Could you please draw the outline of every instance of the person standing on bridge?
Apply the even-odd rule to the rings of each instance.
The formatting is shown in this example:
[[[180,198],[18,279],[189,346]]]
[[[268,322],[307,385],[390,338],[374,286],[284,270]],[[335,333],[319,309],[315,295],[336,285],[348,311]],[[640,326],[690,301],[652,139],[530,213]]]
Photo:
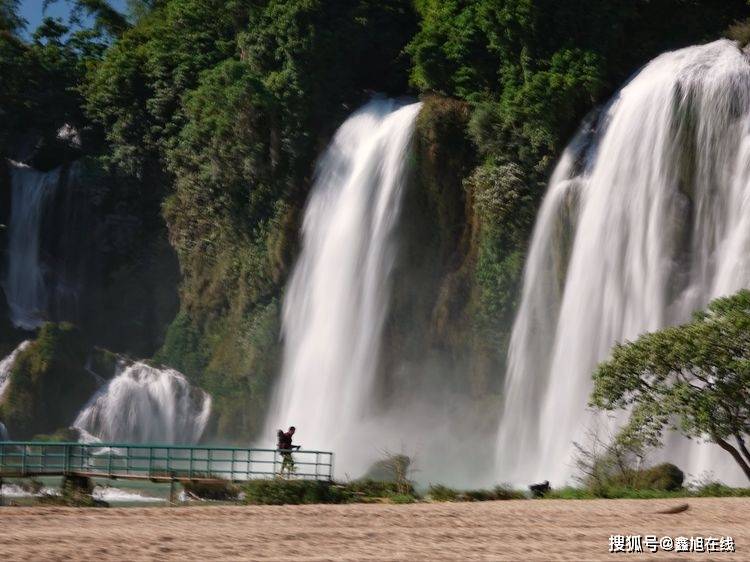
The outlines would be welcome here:
[[[293,436],[296,430],[295,426],[290,426],[287,432],[283,432],[280,428],[277,432],[278,441],[277,444],[277,448],[281,453],[283,459],[280,473],[282,474],[286,468],[290,476],[294,471],[294,463],[292,455],[292,450],[295,449],[299,450],[300,446],[292,444]]]

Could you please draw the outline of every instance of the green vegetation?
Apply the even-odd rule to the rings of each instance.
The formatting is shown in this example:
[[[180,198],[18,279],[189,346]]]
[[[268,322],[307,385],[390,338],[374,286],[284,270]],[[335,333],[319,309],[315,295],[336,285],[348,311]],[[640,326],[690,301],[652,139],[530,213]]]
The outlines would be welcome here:
[[[220,501],[227,501],[236,500],[241,492],[240,487],[228,482],[215,482],[217,481],[205,482],[194,480],[196,481],[185,482],[182,484],[185,491],[188,495],[202,499]],[[198,478],[201,476],[196,474],[195,477]]]
[[[431,501],[440,502],[456,502],[487,501],[521,499],[526,499],[526,495],[522,492],[504,485],[500,485],[488,490],[483,489],[469,490],[462,491],[439,484],[431,484],[428,489],[427,496]]]
[[[98,234],[85,260],[98,266],[86,292],[79,327],[91,344],[175,366],[214,397],[208,439],[245,440],[259,434],[280,360],[280,306],[283,288],[298,248],[299,223],[317,158],[341,121],[375,91],[395,96],[419,96],[426,102],[416,126],[413,187],[405,194],[400,261],[396,266],[392,312],[386,323],[382,371],[384,397],[396,365],[414,365],[439,386],[471,397],[485,411],[496,411],[528,238],[550,169],[582,117],[608,97],[628,76],[661,51],[715,38],[749,13],[745,0],[625,0],[558,2],[551,0],[132,0],[129,13],[120,14],[104,0],[78,0],[72,21],[48,20],[24,36],[16,0],[0,0],[0,155],[48,169],[77,160],[82,166],[81,182],[88,195],[79,205],[98,218],[86,230]],[[38,428],[20,420],[30,396],[47,393],[36,386],[22,391],[19,382],[0,407],[0,418],[29,435],[63,427],[58,413]],[[0,224],[7,221],[8,167],[0,157]],[[0,350],[12,348],[24,336],[0,322]],[[78,144],[58,137],[58,130],[67,123],[81,136]],[[726,32],[746,42],[746,23]],[[95,370],[108,372],[113,359],[102,356]],[[83,25],[84,15],[94,16],[90,29]]]
[[[251,504],[268,505],[301,504],[328,503],[347,503],[351,495],[341,487],[323,481],[291,480],[276,479],[278,480],[257,480],[247,483],[244,487],[246,502]]]
[[[704,312],[696,313],[692,322],[641,336],[637,341],[616,346],[610,360],[600,365],[594,375],[595,385],[591,400],[594,406],[607,410],[614,410],[627,407],[632,409],[630,421],[619,440],[658,445],[665,429],[675,429],[689,438],[706,439],[717,444],[733,457],[750,480],[750,452],[747,444],[750,437],[750,291],[744,290],[733,296],[714,300]]]
[[[72,423],[79,410],[93,394],[97,386],[92,376],[84,369],[88,348],[79,329],[69,324],[56,324],[48,323],[42,327],[36,340],[19,353],[12,368],[7,388],[0,403],[0,416],[12,436],[17,439],[26,439],[38,434],[53,432]]]

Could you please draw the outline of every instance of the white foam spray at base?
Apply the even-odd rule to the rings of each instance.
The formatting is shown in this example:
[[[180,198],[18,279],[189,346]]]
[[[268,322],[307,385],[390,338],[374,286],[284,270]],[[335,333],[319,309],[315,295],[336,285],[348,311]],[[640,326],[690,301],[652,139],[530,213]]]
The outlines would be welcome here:
[[[172,369],[152,367],[142,362],[136,362],[124,368],[95,395],[79,414],[73,425],[82,432],[83,440],[93,441],[138,443],[191,444],[196,443],[203,433],[211,411],[211,398],[205,392],[190,385],[184,375]]]
[[[305,447],[337,451],[336,465],[341,470],[357,470],[355,459],[360,449],[368,447],[357,431],[371,413],[383,325],[387,314],[390,294],[390,277],[395,261],[394,229],[399,215],[409,148],[416,118],[422,104],[399,105],[391,100],[374,100],[349,118],[339,129],[318,166],[316,180],[305,211],[302,250],[289,284],[283,306],[283,328],[284,352],[282,373],[265,429],[267,438],[273,438],[276,429],[294,424],[304,430]]]
[[[525,273],[522,300],[512,334],[502,416],[497,445],[497,477],[520,484],[546,479],[559,486],[573,474],[574,441],[585,443],[587,428],[598,423],[586,409],[596,363],[607,358],[613,343],[636,339],[639,334],[689,320],[691,314],[714,298],[750,285],[750,63],[734,42],[725,40],[664,54],[653,60],[616,95],[593,130],[584,129],[566,151],[553,176],[536,225]],[[683,439],[669,439],[661,454],[693,476],[707,469],[726,482],[746,482],[730,457],[716,446],[687,444]]]

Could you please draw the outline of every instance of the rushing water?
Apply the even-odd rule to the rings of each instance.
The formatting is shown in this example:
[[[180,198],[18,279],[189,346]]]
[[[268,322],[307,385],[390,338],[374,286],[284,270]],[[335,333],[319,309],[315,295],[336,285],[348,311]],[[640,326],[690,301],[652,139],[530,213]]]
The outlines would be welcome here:
[[[98,440],[109,442],[187,444],[197,443],[203,433],[210,414],[211,399],[205,392],[191,386],[182,374],[172,369],[159,369],[140,362],[135,362],[121,369],[117,375],[91,399],[78,416],[73,425],[83,433],[83,440]]]
[[[25,165],[11,162],[11,172],[12,192],[8,239],[8,262],[4,288],[10,311],[11,319],[16,326],[26,329],[36,328],[44,322],[48,306],[48,291],[45,278],[45,270],[40,255],[42,224],[46,203],[54,194],[60,181],[60,167],[48,172],[41,172]]]
[[[284,353],[282,374],[266,429],[267,437],[273,438],[275,429],[294,425],[302,427],[305,447],[336,450],[338,467],[349,468],[361,440],[357,426],[368,417],[371,408],[383,326],[389,308],[390,278],[395,258],[394,228],[398,220],[410,143],[420,103],[401,106],[389,100],[374,100],[351,116],[338,130],[330,146],[318,165],[316,179],[304,216],[302,250],[289,284],[283,306]]]
[[[733,42],[724,40],[664,54],[653,60],[618,93],[596,121],[587,123],[565,152],[553,176],[537,222],[525,273],[522,301],[511,339],[505,403],[498,438],[498,477],[520,483],[547,478],[559,485],[572,475],[573,441],[584,443],[586,432],[602,422],[586,410],[592,371],[608,355],[613,343],[634,339],[643,332],[688,320],[692,311],[704,307],[710,299],[746,287],[750,280],[750,63]],[[713,445],[696,446],[671,438],[662,454],[692,474],[708,469],[728,480],[740,479],[728,455]]]
[[[13,366],[19,353],[25,349],[31,343],[29,339],[20,344],[6,357],[0,361],[0,399],[1,399],[6,389]]]

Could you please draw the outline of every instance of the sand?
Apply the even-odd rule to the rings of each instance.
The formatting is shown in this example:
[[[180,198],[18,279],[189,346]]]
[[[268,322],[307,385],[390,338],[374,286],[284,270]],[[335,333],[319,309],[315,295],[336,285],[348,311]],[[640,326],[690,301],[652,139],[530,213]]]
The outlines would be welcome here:
[[[750,560],[750,498],[715,498],[680,500],[557,500],[395,505],[348,505],[78,509],[43,507],[0,507],[0,561],[89,560],[512,560],[516,561],[547,560]],[[736,544],[736,553],[695,554],[677,553],[609,554],[609,538],[611,534],[732,536]],[[655,512],[687,502],[691,507],[684,513],[664,515]]]

